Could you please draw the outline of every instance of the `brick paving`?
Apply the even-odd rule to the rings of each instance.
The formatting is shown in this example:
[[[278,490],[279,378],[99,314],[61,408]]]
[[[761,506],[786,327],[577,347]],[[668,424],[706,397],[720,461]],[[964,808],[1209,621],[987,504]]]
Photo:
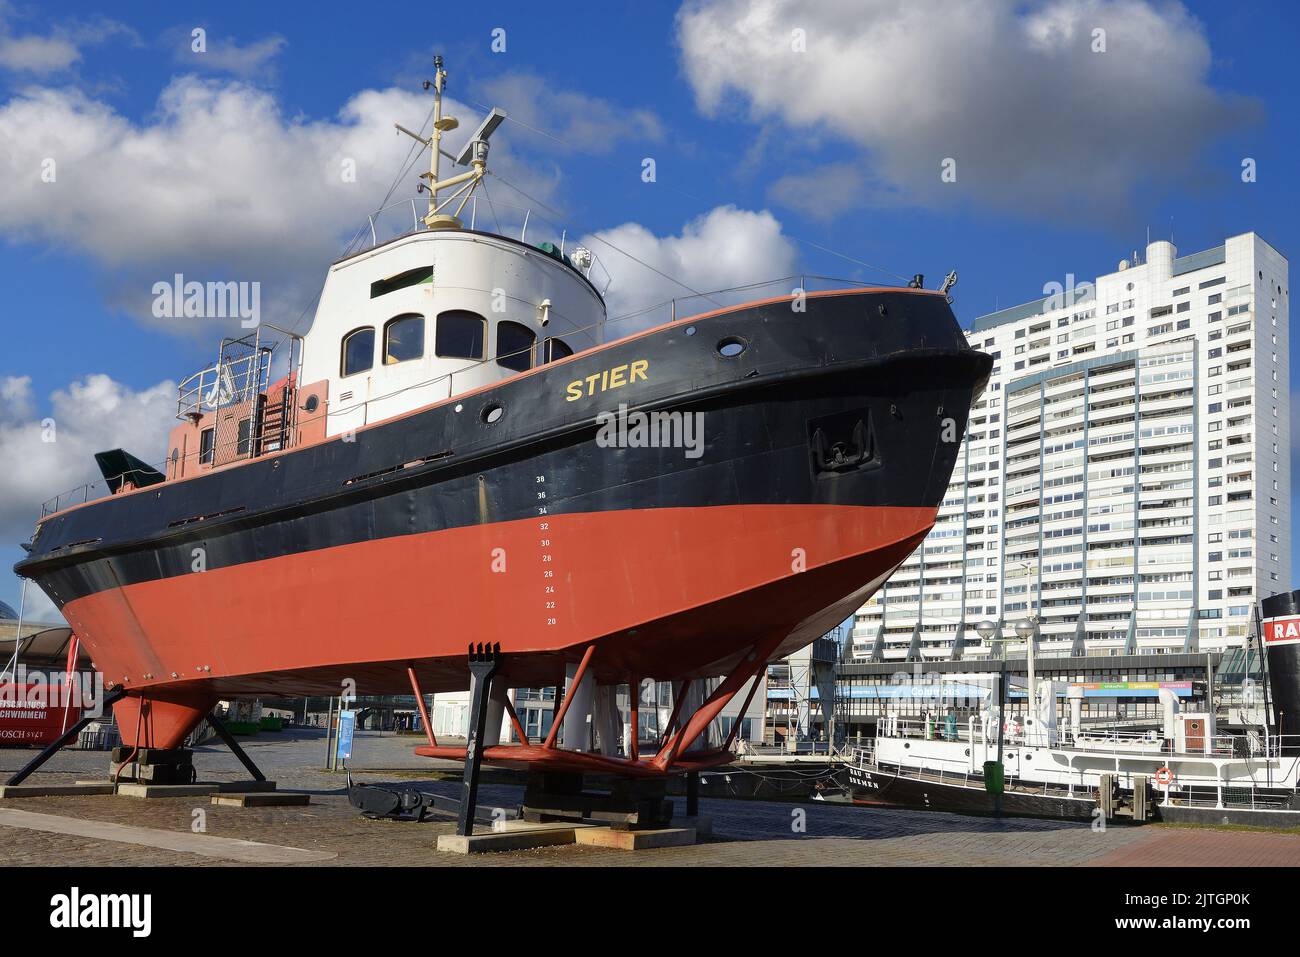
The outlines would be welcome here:
[[[1150,836],[1109,852],[1091,862],[1095,866],[1118,867],[1142,866],[1173,867],[1201,866],[1208,864],[1219,867],[1300,867],[1300,835],[1251,831],[1224,831],[1201,828],[1188,829],[1154,828]]]
[[[449,818],[419,823],[365,820],[347,803],[345,774],[323,772],[324,742],[318,732],[263,734],[243,742],[247,751],[281,790],[310,792],[313,801],[308,807],[260,808],[213,807],[206,798],[135,799],[115,795],[6,799],[0,806],[80,819],[190,832],[199,813],[206,834],[324,852],[335,856],[306,866],[707,866],[712,865],[823,866],[1171,864],[1300,864],[1300,836],[1181,829],[1112,827],[1100,833],[1085,824],[1031,820],[997,820],[933,812],[861,808],[815,802],[802,804],[701,798],[701,812],[714,818],[714,838],[697,846],[636,852],[574,846],[466,857],[435,852],[437,836],[454,830]],[[237,863],[180,851],[0,826],[0,865],[227,866]],[[358,781],[414,783],[452,796],[458,783],[451,774],[439,779],[439,765],[410,753],[420,739],[359,733],[353,762],[375,770],[352,772]],[[52,784],[105,776],[107,753],[66,751],[27,782]],[[232,754],[219,745],[197,749],[195,760],[201,780],[239,780],[247,776]],[[480,787],[480,803],[511,808],[521,799],[522,787],[496,778]],[[31,758],[33,751],[1,750],[0,774],[9,774]]]

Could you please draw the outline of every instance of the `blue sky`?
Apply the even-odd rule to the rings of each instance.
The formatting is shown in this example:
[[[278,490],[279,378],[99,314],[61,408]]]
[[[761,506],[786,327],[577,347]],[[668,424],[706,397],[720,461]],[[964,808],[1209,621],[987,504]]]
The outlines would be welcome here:
[[[164,384],[204,365],[222,330],[153,320],[148,314],[150,284],[178,272],[261,281],[277,318],[302,310],[360,214],[379,205],[396,171],[394,121],[417,127],[429,102],[419,88],[435,51],[445,55],[464,126],[482,104],[498,103],[561,141],[507,123],[494,142],[493,166],[562,212],[573,233],[605,232],[696,288],[770,279],[795,270],[876,281],[923,272],[932,286],[956,268],[955,307],[961,320],[1042,295],[1044,283],[1106,272],[1150,237],[1172,238],[1184,254],[1252,229],[1289,257],[1299,249],[1294,3],[1156,3],[1074,0],[1049,3],[754,2],[502,4],[321,6],[297,3],[39,4],[0,0],[0,315],[5,331],[0,366],[0,532],[9,543],[26,536],[40,499],[94,475],[88,452],[129,440],[147,459],[160,457]],[[664,284],[623,262],[612,287],[619,308],[662,297]],[[353,148],[361,173],[347,191],[314,178]],[[61,428],[57,449],[30,444],[36,422],[52,414]],[[0,598],[17,605],[17,579],[5,571]],[[40,182],[39,161],[59,161],[57,183]],[[941,161],[956,158],[957,182],[940,182]],[[1258,182],[1241,183],[1244,157],[1257,161]],[[205,56],[190,49],[195,27],[206,30]],[[0,562],[7,570],[20,551],[0,543]],[[656,182],[641,181],[644,158],[655,159]],[[1105,30],[1105,51],[1090,50],[1097,26]],[[493,51],[494,30],[504,30],[505,52]],[[409,175],[395,195],[414,195]]]

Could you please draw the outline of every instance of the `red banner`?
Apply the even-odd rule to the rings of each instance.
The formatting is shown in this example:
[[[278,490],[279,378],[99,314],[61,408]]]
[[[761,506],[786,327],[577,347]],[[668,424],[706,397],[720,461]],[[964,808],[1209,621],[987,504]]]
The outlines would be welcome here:
[[[1300,616],[1284,616],[1264,619],[1263,624],[1264,637],[1266,645],[1300,644]]]
[[[48,702],[58,695],[50,695],[48,686],[6,685],[6,693],[0,696],[0,747],[20,745],[43,745],[51,743],[60,736],[64,715],[61,707],[51,707]]]

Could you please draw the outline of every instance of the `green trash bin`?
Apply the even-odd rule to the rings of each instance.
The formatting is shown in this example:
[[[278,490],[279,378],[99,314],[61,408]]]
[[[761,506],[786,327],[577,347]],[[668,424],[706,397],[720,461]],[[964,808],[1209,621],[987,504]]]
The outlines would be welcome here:
[[[1004,767],[1000,761],[986,761],[983,765],[986,791],[991,794],[998,795],[1004,793]]]

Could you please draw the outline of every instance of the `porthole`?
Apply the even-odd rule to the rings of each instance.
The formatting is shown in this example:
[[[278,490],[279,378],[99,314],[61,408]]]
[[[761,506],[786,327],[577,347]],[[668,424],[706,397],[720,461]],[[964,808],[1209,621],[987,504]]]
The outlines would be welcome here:
[[[500,403],[492,402],[485,406],[481,413],[481,418],[484,423],[493,424],[499,421],[502,417],[504,413],[504,408]]]
[[[319,397],[313,393],[306,400],[304,408],[308,413],[315,413],[319,407]]]
[[[691,337],[695,335],[697,331],[696,327],[692,326],[686,328],[685,332],[686,336]]]
[[[747,347],[747,342],[742,338],[735,336],[729,336],[719,341],[717,348],[718,353],[722,356],[728,358],[736,357],[745,351]]]

